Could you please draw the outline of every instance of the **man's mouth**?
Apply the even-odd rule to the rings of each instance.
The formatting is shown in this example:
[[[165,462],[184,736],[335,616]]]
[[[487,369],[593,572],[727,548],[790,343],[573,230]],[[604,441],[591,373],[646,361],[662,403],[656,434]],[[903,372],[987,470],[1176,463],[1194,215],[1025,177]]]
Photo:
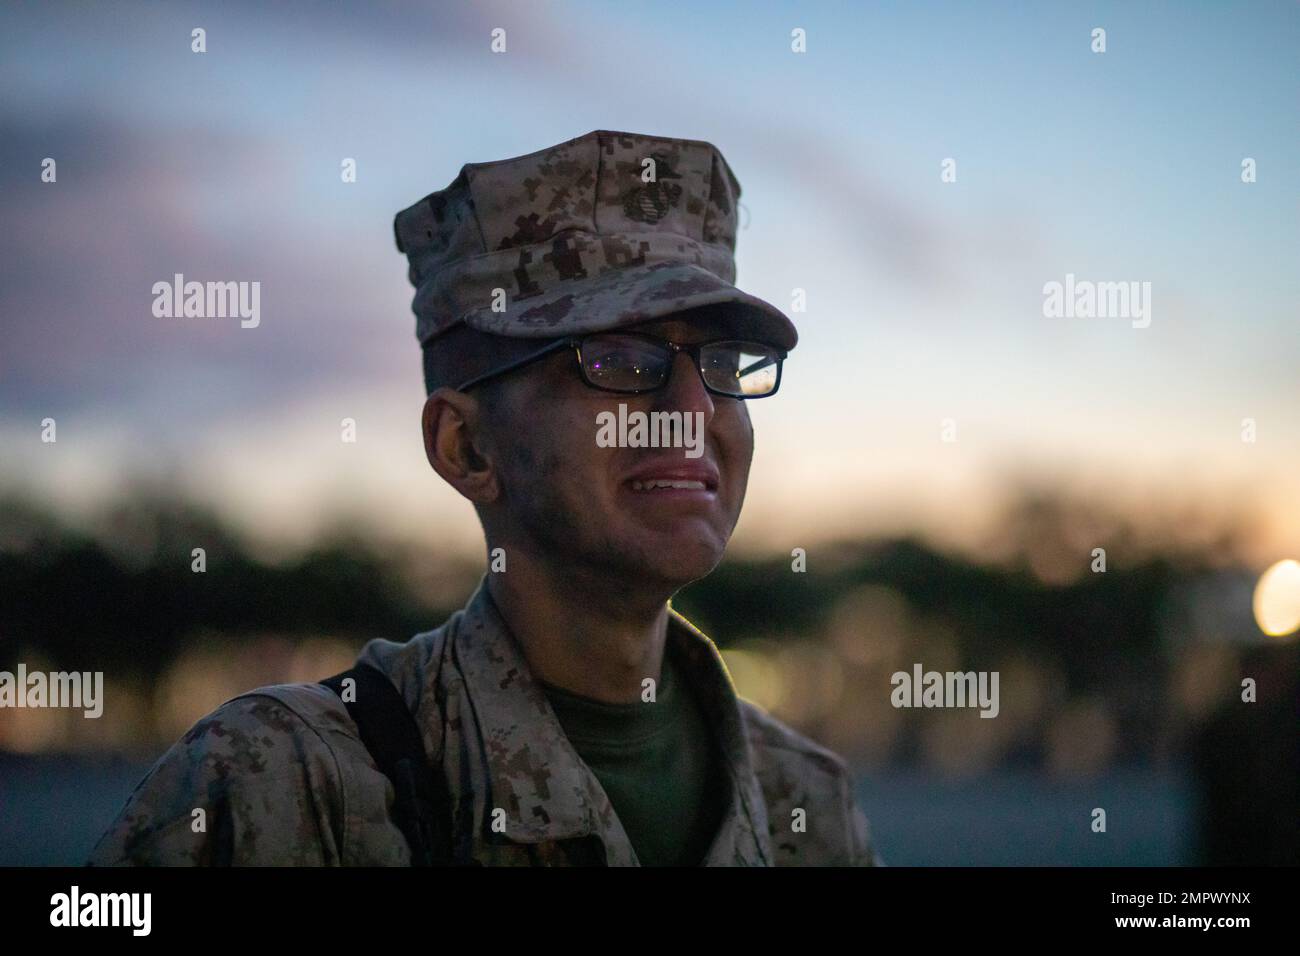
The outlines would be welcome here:
[[[634,491],[653,491],[667,489],[698,490],[703,491],[707,490],[706,482],[695,480],[652,479],[647,481],[633,480],[630,485]]]
[[[714,500],[718,488],[719,475],[715,467],[708,464],[698,464],[684,465],[678,462],[670,463],[652,463],[645,465],[624,479],[623,486],[635,494],[689,500]]]

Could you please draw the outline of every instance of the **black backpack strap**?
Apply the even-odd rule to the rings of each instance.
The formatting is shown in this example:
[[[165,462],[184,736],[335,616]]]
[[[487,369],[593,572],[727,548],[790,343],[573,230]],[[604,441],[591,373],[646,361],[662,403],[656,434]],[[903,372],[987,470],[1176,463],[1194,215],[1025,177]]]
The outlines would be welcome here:
[[[351,669],[319,682],[340,696],[378,768],[393,784],[396,796],[394,811],[397,823],[410,845],[413,866],[449,865],[453,862],[451,816],[452,802],[441,773],[434,773],[426,758],[419,729],[403,698],[386,675],[368,664],[358,664]],[[345,700],[343,681],[350,678],[354,681],[354,701]]]

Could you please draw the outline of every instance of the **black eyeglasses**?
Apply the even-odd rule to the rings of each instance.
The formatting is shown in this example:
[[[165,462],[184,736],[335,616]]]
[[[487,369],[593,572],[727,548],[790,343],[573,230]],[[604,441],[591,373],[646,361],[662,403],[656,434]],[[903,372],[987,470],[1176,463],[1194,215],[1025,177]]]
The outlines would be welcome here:
[[[692,344],[681,344],[638,332],[601,332],[564,338],[501,368],[473,378],[458,388],[463,391],[525,366],[566,348],[574,349],[582,377],[589,386],[606,391],[628,394],[638,394],[662,389],[669,380],[676,353],[684,352],[692,357],[707,391],[715,395],[740,399],[767,397],[775,393],[780,385],[782,364],[788,353],[773,346],[742,340],[722,340]]]

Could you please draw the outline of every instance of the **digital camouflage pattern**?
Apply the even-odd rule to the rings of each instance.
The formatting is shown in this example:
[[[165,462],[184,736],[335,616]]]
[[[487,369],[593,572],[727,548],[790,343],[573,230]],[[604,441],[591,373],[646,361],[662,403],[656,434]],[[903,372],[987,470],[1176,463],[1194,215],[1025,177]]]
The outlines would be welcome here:
[[[410,850],[391,814],[393,786],[376,768],[342,702],[331,690],[313,683],[267,686],[232,699],[196,723],[151,769],[92,853],[90,865],[408,865]],[[489,594],[485,577],[469,603],[440,627],[404,643],[371,640],[358,658],[386,672],[415,715],[431,767],[442,769],[454,804],[454,839],[460,855],[486,865],[638,865],[636,854],[597,778],[571,746]],[[732,783],[731,803],[705,861],[705,865],[871,865],[879,862],[870,843],[867,823],[853,796],[851,776],[842,759],[737,696],[716,645],[671,608],[668,637],[718,736]],[[206,832],[195,832],[196,810],[204,810]],[[798,833],[798,810],[807,828]]]
[[[460,321],[479,331],[514,337],[552,337],[636,324],[689,308],[726,302],[735,302],[743,333],[788,350],[798,341],[794,326],[779,309],[734,287],[737,214],[740,184],[718,149],[706,142],[599,130],[523,157],[464,166],[453,183],[397,214],[394,225],[398,249],[408,255],[417,335],[422,346]]]

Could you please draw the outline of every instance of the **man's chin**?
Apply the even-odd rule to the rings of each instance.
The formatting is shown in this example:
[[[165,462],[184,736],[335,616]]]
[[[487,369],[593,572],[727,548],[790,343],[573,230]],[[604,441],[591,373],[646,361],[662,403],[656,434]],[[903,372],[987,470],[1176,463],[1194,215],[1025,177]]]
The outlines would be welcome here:
[[[707,576],[722,559],[727,542],[713,534],[701,534],[697,531],[693,534],[658,535],[649,536],[637,550],[638,556],[637,565],[643,575],[659,579],[674,590]]]

